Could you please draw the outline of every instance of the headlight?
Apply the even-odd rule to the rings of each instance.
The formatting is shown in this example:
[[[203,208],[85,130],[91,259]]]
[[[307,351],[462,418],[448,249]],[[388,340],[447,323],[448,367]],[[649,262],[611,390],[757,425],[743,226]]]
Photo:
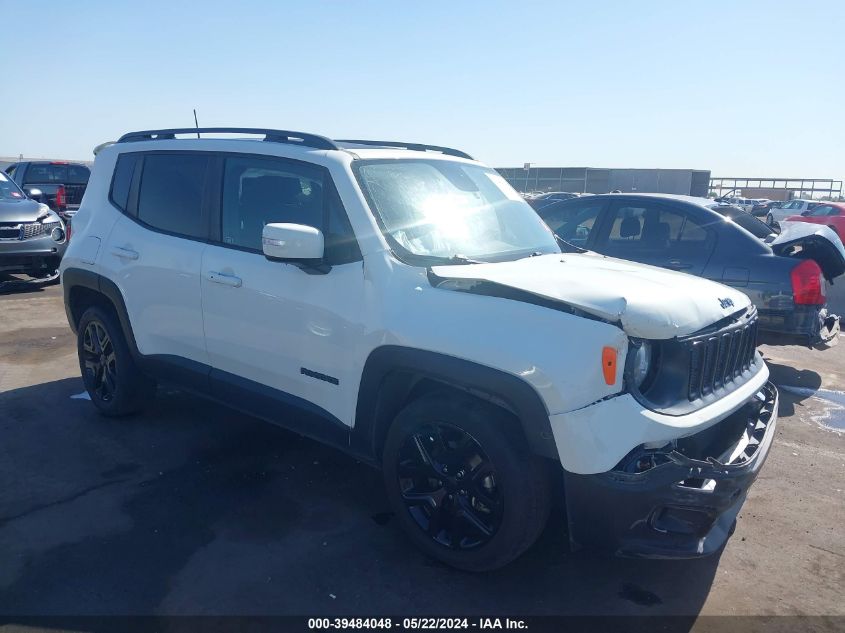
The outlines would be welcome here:
[[[46,221],[42,222],[42,234],[50,236],[55,242],[61,242],[65,236],[64,231],[58,217],[55,217],[54,221],[52,217],[48,217]]]
[[[630,373],[633,383],[639,388],[641,387],[648,376],[652,360],[652,345],[647,341],[632,341],[629,353],[633,352],[634,356],[630,366]]]

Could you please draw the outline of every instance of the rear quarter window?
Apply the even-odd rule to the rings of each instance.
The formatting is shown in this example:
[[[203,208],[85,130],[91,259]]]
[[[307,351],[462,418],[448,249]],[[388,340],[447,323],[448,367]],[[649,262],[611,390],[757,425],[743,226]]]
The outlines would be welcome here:
[[[121,154],[117,160],[113,176],[110,194],[110,199],[113,204],[125,212],[128,208],[129,194],[134,171],[138,160],[138,154]]]

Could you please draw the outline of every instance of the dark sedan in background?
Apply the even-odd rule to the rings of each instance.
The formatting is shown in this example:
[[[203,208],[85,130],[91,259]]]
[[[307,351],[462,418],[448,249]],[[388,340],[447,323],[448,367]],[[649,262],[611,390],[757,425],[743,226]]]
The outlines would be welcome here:
[[[745,211],[706,199],[664,194],[603,194],[553,203],[536,211],[559,237],[576,246],[610,256],[649,264],[708,278],[741,289],[758,306],[761,340],[776,343],[802,343],[813,346],[835,345],[838,339],[840,317],[829,314],[826,304],[826,284],[845,273],[845,249],[837,236],[827,227],[794,222],[784,223],[779,233]]]

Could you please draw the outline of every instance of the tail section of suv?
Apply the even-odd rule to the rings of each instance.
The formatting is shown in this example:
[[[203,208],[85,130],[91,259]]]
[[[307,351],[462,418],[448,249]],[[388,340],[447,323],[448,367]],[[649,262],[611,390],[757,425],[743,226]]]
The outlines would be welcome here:
[[[129,134],[99,152],[62,269],[67,316],[78,337],[80,368],[93,404],[105,415],[128,415],[144,407],[160,382],[172,383],[334,446],[382,469],[387,493],[408,536],[429,555],[464,570],[492,569],[510,562],[531,545],[544,527],[552,499],[551,477],[563,477],[571,539],[574,546],[601,546],[633,556],[687,557],[707,554],[724,544],[747,491],[767,455],[775,429],[777,396],[755,347],[756,311],[742,292],[703,279],[583,252],[562,245],[523,199],[495,171],[448,147],[381,141],[339,141],[301,132],[225,128],[198,131],[259,135],[255,138],[179,138],[197,130],[161,130]]]

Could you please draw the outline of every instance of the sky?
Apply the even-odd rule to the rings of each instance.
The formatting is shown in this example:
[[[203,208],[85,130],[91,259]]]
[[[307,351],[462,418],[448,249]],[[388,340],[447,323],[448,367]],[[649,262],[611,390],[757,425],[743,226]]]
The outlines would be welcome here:
[[[333,137],[412,141],[458,147],[496,168],[521,165],[709,169],[716,176],[845,178],[845,1],[771,1],[536,1],[269,1],[42,1],[0,0],[5,81],[0,84],[0,156],[36,156],[91,160],[93,147],[128,131],[193,125],[193,107],[202,126],[264,127],[308,131]]]

